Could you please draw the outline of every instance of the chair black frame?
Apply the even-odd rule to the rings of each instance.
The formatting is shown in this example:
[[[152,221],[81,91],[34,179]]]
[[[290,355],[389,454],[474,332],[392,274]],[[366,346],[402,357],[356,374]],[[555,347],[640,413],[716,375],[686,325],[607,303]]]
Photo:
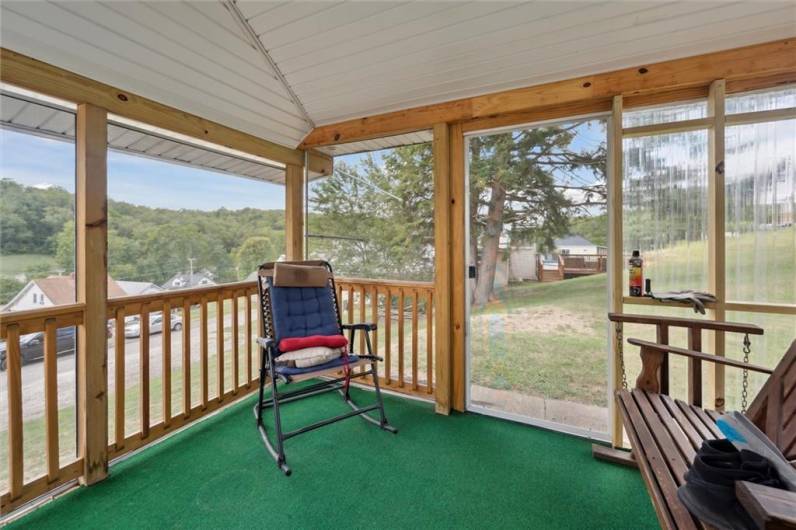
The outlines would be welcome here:
[[[287,465],[284,443],[287,439],[348,418],[358,416],[386,431],[397,434],[397,430],[387,422],[379,382],[377,363],[383,359],[373,354],[370,337],[370,333],[378,329],[375,323],[342,324],[332,268],[327,261],[293,261],[288,264],[323,266],[329,271],[330,290],[340,333],[348,332],[350,354],[354,354],[353,346],[357,330],[364,333],[367,354],[358,356],[360,360],[369,361],[370,369],[355,373],[349,372],[348,380],[372,375],[373,384],[377,403],[362,408],[354,402],[349,393],[345,375],[341,377],[325,378],[319,382],[291,392],[278,392],[277,379],[288,385],[292,381],[291,377],[278,374],[275,369],[275,362],[278,353],[272,317],[270,289],[263,271],[273,267],[274,263],[265,263],[259,267],[257,279],[261,321],[261,336],[257,341],[260,348],[259,398],[253,409],[257,426],[266,448],[282,472],[287,476],[291,476],[291,468]],[[284,404],[335,390],[340,393],[344,401],[352,410],[342,414],[313,423],[289,432],[283,432],[280,413],[280,407]],[[263,410],[273,406],[276,436],[276,448],[271,442],[263,421]],[[265,398],[265,388],[269,374],[277,374],[270,378],[271,392],[270,397]],[[378,409],[380,419],[375,419],[367,414]],[[318,378],[325,375],[323,371],[319,371]],[[333,369],[337,374],[342,367]]]

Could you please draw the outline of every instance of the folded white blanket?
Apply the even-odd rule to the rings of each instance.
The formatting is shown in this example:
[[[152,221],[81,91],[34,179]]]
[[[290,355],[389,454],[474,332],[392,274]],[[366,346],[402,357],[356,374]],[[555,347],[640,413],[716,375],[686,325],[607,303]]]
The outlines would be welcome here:
[[[301,368],[305,368],[319,365],[338,358],[345,352],[345,348],[310,347],[281,354],[276,360],[277,365]]]

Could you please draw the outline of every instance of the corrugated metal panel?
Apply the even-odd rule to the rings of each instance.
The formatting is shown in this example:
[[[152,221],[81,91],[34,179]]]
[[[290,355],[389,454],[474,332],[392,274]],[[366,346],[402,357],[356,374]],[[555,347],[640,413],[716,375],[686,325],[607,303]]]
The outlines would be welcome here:
[[[796,5],[791,1],[765,2],[506,2],[322,2],[273,2],[240,0],[235,3],[315,122],[323,123],[669,59],[791,37],[796,18]],[[224,124],[285,145],[296,146],[309,127],[277,76],[226,7],[218,2],[22,2],[6,0],[0,4],[0,29],[4,46]]]
[[[412,133],[356,142],[320,147],[319,150],[331,156],[336,156],[373,151],[407,145],[430,142],[434,139],[432,131],[419,131]]]
[[[128,124],[115,123],[111,121],[108,126],[108,140],[109,148],[116,151],[197,168],[277,183],[284,184],[284,169],[211,149],[136,128]],[[0,106],[2,118],[2,127],[22,132],[63,140],[74,140],[74,109],[37,101],[20,95],[3,92],[0,95]]]

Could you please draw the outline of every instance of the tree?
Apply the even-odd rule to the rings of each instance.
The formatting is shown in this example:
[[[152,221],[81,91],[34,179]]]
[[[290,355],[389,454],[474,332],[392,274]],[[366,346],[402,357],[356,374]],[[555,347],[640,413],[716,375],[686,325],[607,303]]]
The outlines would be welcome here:
[[[25,285],[24,283],[12,278],[0,277],[0,305],[8,303]]]
[[[314,185],[309,201],[313,211],[309,218],[310,233],[325,236],[310,239],[310,249],[313,255],[328,259],[340,274],[366,277],[426,280],[433,278],[433,158],[430,144],[420,144],[383,151],[377,155],[369,154],[354,167],[338,161],[332,176]]]
[[[570,230],[570,218],[578,213],[605,206],[606,197],[604,168],[605,158],[605,145],[600,145],[593,149],[577,148],[572,144],[584,124],[577,123],[564,126],[540,127],[472,138],[470,145],[470,223],[471,229],[470,250],[478,268],[477,278],[472,300],[475,307],[485,304],[492,297],[500,248],[501,237],[507,237],[511,243],[520,242],[534,244],[540,252],[554,249],[554,239],[568,234]]]
[[[262,236],[253,236],[246,239],[236,252],[236,262],[238,270],[238,279],[241,280],[250,273],[257,270],[258,266],[264,262],[276,260],[280,255],[269,238]]]

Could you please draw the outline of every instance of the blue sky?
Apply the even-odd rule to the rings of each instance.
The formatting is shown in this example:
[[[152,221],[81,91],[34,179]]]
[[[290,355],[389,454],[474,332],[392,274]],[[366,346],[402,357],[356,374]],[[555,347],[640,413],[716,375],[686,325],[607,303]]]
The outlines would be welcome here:
[[[284,209],[284,190],[282,186],[133,156],[110,151],[108,162],[108,193],[110,198],[135,204],[161,208],[214,210],[219,208],[236,209],[251,207],[266,209]],[[0,133],[0,177],[12,179],[24,185],[52,184],[74,192],[75,166],[74,144],[3,130]]]

